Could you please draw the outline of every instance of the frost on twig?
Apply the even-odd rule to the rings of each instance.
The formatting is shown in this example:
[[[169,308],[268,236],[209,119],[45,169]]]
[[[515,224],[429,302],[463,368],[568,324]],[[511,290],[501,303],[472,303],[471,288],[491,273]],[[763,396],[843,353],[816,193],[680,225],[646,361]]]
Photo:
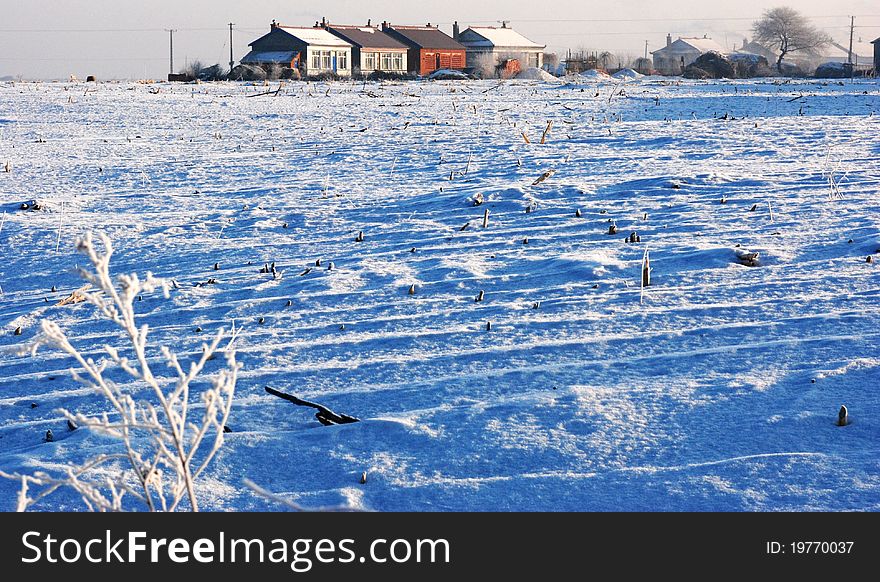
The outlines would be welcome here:
[[[16,508],[22,512],[60,487],[72,487],[90,510],[117,511],[130,508],[122,500],[134,499],[151,511],[175,511],[185,500],[192,511],[199,511],[195,484],[224,443],[224,428],[230,412],[239,368],[234,352],[235,326],[228,335],[221,329],[211,342],[202,346],[201,356],[187,366],[166,347],[160,347],[161,361],[171,372],[169,376],[156,375],[147,358],[148,325],[138,326],[133,305],[140,294],[160,290],[168,298],[168,285],[150,274],[142,281],[136,274],[118,276],[115,283],[110,273],[111,241],[104,235],[100,236],[103,253],[98,248],[90,232],[77,242],[77,247],[89,260],[92,270],[80,269],[80,274],[91,286],[80,290],[82,298],[96,308],[100,315],[116,324],[127,347],[103,346],[107,356],[98,361],[83,355],[72,343],[60,326],[48,319],[41,322],[42,331],[29,350],[34,354],[41,345],[50,345],[70,355],[79,366],[70,373],[77,382],[96,391],[111,409],[97,418],[62,410],[65,417],[79,427],[121,440],[122,453],[111,455],[98,455],[77,466],[70,466],[60,476],[39,472],[32,475],[10,474],[0,471],[0,476],[18,480],[22,483]],[[190,388],[218,350],[226,356],[226,366],[209,377],[210,387],[198,393]],[[104,375],[108,368],[119,369],[134,381],[131,385],[121,386]],[[123,468],[115,480],[106,475],[113,466]],[[133,395],[145,386],[148,397],[136,400]],[[229,339],[225,349],[217,350],[224,337]],[[124,352],[133,353],[133,358],[125,357]]]

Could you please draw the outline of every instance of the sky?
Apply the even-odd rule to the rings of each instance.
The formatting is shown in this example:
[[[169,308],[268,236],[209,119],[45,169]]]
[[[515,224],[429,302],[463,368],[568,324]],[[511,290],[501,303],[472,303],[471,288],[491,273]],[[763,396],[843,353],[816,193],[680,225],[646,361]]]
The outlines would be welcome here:
[[[286,0],[52,0],[0,0],[0,78],[8,76],[30,79],[62,79],[94,75],[101,79],[161,79],[170,71],[168,29],[174,29],[174,71],[193,61],[228,64],[229,58],[229,22],[235,23],[232,48],[236,62],[248,52],[247,44],[267,32],[272,18],[284,24],[309,26],[322,17],[343,24],[389,21],[402,24],[438,23],[448,34],[455,19],[462,25],[498,25],[502,19],[534,41],[547,45],[547,51],[563,54],[570,50],[610,51],[625,61],[641,55],[664,46],[667,32],[674,36],[709,36],[731,50],[737,48],[762,10],[782,4],[771,0],[740,0],[714,3],[703,0],[643,0],[614,2],[589,0],[448,0],[421,3],[410,0],[323,0],[309,3]],[[856,15],[855,36],[867,41],[880,37],[880,3],[876,0],[790,0],[784,4],[798,10],[844,45],[848,42],[849,15]]]

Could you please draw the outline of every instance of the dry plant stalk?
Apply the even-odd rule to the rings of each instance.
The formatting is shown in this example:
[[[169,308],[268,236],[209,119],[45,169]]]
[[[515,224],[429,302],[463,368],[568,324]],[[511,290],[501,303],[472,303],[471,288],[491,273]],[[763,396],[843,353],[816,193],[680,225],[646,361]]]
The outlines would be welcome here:
[[[547,135],[548,135],[552,126],[552,120],[550,120],[547,125],[541,136],[540,144],[545,144]]]
[[[81,369],[70,371],[76,381],[95,390],[112,408],[97,418],[62,410],[65,417],[79,427],[117,438],[122,442],[122,452],[111,455],[98,455],[77,466],[69,466],[62,476],[53,476],[41,471],[30,475],[10,474],[0,471],[1,476],[21,481],[17,509],[22,512],[61,487],[73,488],[91,511],[122,511],[125,496],[136,499],[152,511],[176,511],[185,498],[193,512],[199,509],[195,485],[224,442],[224,430],[231,408],[239,369],[234,350],[236,335],[234,324],[225,350],[226,366],[210,377],[211,386],[198,394],[190,387],[217,351],[225,333],[221,329],[210,344],[203,344],[200,358],[190,363],[187,370],[167,347],[161,346],[162,361],[174,372],[170,377],[155,376],[147,355],[148,325],[137,326],[133,304],[139,295],[161,289],[167,299],[169,285],[148,273],[144,282],[135,274],[119,276],[115,283],[110,274],[111,242],[105,235],[99,236],[105,250],[102,254],[96,247],[89,232],[76,245],[88,258],[94,271],[79,270],[93,290],[80,289],[75,292],[97,308],[100,315],[116,324],[131,345],[134,361],[122,355],[121,350],[108,345],[103,347],[108,357],[97,362],[81,353],[57,324],[48,320],[41,321],[42,333],[30,347],[32,356],[41,345],[52,345],[74,358]],[[121,370],[134,381],[121,386],[104,375],[110,365]],[[133,395],[146,386],[152,399],[135,400]],[[116,478],[109,476],[118,468],[105,465],[122,461]],[[31,488],[40,488],[35,494],[30,495]]]
[[[555,169],[551,169],[546,171],[533,182],[531,186],[535,186],[543,182],[550,177],[555,173]]]

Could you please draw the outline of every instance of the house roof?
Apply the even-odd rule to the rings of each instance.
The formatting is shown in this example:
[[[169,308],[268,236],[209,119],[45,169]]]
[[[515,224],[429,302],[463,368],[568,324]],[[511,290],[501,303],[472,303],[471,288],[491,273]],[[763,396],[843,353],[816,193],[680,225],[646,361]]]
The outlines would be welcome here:
[[[755,41],[749,41],[744,43],[741,47],[733,52],[740,53],[762,54],[765,55],[771,54],[776,55],[776,51],[761,44]]]
[[[328,31],[357,47],[366,48],[407,49],[406,45],[390,36],[377,27],[367,26],[360,27],[353,26],[332,25],[328,27]]]
[[[857,56],[859,61],[869,61],[873,59],[873,47],[868,43],[860,41],[854,41],[852,51],[854,60]],[[829,58],[848,58],[849,54],[849,48],[833,41],[832,43],[822,50],[822,56]]]
[[[729,51],[710,38],[684,38],[680,37],[670,45],[652,52],[652,54],[671,52],[677,52],[691,50],[696,50],[703,53],[714,51],[724,54]]]
[[[298,51],[272,51],[260,52],[252,51],[239,61],[243,63],[290,63],[296,55]]]
[[[460,39],[459,42],[467,47],[484,47],[488,48],[497,47],[505,47],[528,48],[543,49],[544,45],[538,44],[528,39],[511,28],[503,27],[470,27],[461,34],[471,31],[483,39],[474,41]]]
[[[329,46],[350,47],[351,45],[337,36],[322,28],[306,27],[297,27],[278,25],[277,28],[306,44],[311,45]]]
[[[408,26],[388,25],[390,30],[398,34],[406,42],[417,48],[444,49],[465,50],[465,47],[435,27],[421,26]]]
[[[680,38],[680,40],[693,47],[703,52],[715,51],[721,53],[727,52],[727,50],[715,41],[709,38]]]

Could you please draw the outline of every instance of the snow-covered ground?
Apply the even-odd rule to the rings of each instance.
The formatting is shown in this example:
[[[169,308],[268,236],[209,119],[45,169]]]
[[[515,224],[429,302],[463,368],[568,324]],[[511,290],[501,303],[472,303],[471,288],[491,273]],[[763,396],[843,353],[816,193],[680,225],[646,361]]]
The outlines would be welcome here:
[[[96,357],[117,334],[86,305],[51,306],[82,284],[72,270],[84,260],[72,247],[77,236],[92,228],[115,240],[115,272],[150,271],[181,284],[168,301],[156,294],[136,303],[156,342],[193,356],[211,332],[236,320],[243,369],[225,446],[199,493],[207,510],[274,508],[243,485],[243,478],[309,506],[345,503],[376,510],[880,510],[880,205],[880,85],[876,82],[671,82],[648,77],[637,80],[285,84],[277,95],[254,96],[268,88],[242,85],[0,84],[0,327],[0,470],[33,472],[109,450],[114,442],[82,430],[68,432],[58,407],[97,415],[103,401],[69,379],[70,359],[45,348],[34,358],[15,355],[16,347],[33,339],[44,316],[59,322],[82,350]],[[364,419],[354,424],[323,428],[309,411],[264,393],[266,384]],[[640,263],[646,247],[653,262],[652,284],[640,302]],[[41,506],[52,510],[82,507],[71,492],[58,492]],[[0,509],[13,509],[18,483],[0,479]],[[760,252],[759,266],[743,266],[736,258],[739,250]],[[849,407],[851,425],[834,426],[841,403]],[[272,260],[284,275],[278,281],[258,270]],[[19,204],[37,198],[47,211],[19,211]],[[839,184],[840,197],[830,197],[829,172]],[[641,243],[623,242],[635,230]],[[42,442],[48,428],[57,441]]]

